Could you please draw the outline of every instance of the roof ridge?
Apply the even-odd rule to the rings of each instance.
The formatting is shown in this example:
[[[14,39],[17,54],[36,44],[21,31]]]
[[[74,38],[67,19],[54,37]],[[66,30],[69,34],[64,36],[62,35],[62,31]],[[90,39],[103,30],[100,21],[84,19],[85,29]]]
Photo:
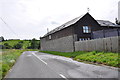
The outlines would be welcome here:
[[[88,13],[81,15],[80,16],[70,20],[63,24],[57,27],[49,32],[42,37],[44,37],[48,35],[58,31],[63,29],[75,23],[79,20],[85,15]]]

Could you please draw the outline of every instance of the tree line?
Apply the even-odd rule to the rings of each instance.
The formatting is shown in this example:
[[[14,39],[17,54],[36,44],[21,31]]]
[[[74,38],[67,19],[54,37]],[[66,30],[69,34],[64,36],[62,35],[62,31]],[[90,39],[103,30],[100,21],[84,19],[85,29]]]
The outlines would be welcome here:
[[[21,41],[18,41],[18,43],[12,46],[8,43],[5,43],[1,45],[0,46],[2,49],[23,49],[24,42],[25,40]],[[27,40],[25,41],[29,41],[30,45],[25,48],[27,49],[40,49],[40,40],[36,40],[34,37],[32,40]],[[3,41],[2,40],[2,42],[3,42]]]

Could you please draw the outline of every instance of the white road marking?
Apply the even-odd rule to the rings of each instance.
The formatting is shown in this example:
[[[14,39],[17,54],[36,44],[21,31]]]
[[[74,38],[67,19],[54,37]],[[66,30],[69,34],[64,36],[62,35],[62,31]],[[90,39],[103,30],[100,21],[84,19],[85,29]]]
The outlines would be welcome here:
[[[26,55],[29,56],[33,56],[31,55]]]
[[[45,64],[47,65],[47,63],[41,59],[34,53],[32,53],[32,54]]]
[[[59,75],[66,80],[68,80],[64,75],[60,74]]]
[[[25,53],[26,52],[21,53],[24,55]]]

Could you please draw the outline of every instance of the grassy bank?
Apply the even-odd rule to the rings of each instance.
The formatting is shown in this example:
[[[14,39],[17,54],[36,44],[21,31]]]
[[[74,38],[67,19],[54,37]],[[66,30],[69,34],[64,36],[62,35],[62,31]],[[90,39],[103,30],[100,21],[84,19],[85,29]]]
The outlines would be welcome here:
[[[77,52],[63,52],[49,51],[41,51],[39,52],[49,53],[50,54],[63,56],[73,58],[73,59],[81,62],[93,63],[97,64],[95,63],[100,64],[102,64],[115,67],[120,67],[120,61],[119,63],[120,59],[120,56],[119,58],[118,53],[106,52],[99,52],[95,51],[89,52],[85,52],[81,51]]]
[[[30,51],[28,50],[22,50],[8,49],[4,49],[3,48],[2,53],[0,56],[0,67],[1,65],[0,70],[0,78],[1,80],[3,76],[4,77],[10,69],[14,64],[19,56],[20,56],[22,52],[26,51]],[[32,51],[34,50],[29,50]]]
[[[4,45],[6,43],[10,45],[12,47],[21,41],[23,41],[22,45],[23,43],[22,49],[27,49],[27,47],[31,45],[30,41],[28,40],[10,40],[6,41],[0,42],[0,45]]]

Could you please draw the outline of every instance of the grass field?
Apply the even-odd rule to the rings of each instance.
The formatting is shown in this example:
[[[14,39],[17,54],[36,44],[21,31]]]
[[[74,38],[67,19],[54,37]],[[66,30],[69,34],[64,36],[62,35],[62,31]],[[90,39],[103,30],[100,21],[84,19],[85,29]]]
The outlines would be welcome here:
[[[0,42],[0,44],[8,43],[10,46],[14,46],[16,44],[20,41],[22,40],[9,40],[7,41]]]
[[[26,50],[22,50],[8,49],[4,49],[3,48],[2,53],[0,56],[0,79],[1,79],[6,75],[9,70],[14,64],[18,58],[21,54],[22,52],[27,51],[34,51],[33,49],[29,50],[25,49]],[[36,51],[38,50],[34,50]]]
[[[120,57],[118,55],[119,53],[105,52],[96,52],[98,51],[86,52],[81,51],[77,52],[63,52],[49,51],[41,51],[39,52],[49,53],[50,54],[63,56],[73,58],[75,60],[82,62],[92,63],[96,64],[100,64],[116,67],[120,67],[120,63],[119,60],[120,62]]]
[[[26,40],[10,40],[6,41],[0,42],[0,45],[3,45],[4,43],[8,43],[9,45],[13,47],[13,46],[17,44],[18,42],[23,41],[23,47],[21,48],[26,49],[29,45],[30,47],[31,42],[30,44],[30,41]]]

